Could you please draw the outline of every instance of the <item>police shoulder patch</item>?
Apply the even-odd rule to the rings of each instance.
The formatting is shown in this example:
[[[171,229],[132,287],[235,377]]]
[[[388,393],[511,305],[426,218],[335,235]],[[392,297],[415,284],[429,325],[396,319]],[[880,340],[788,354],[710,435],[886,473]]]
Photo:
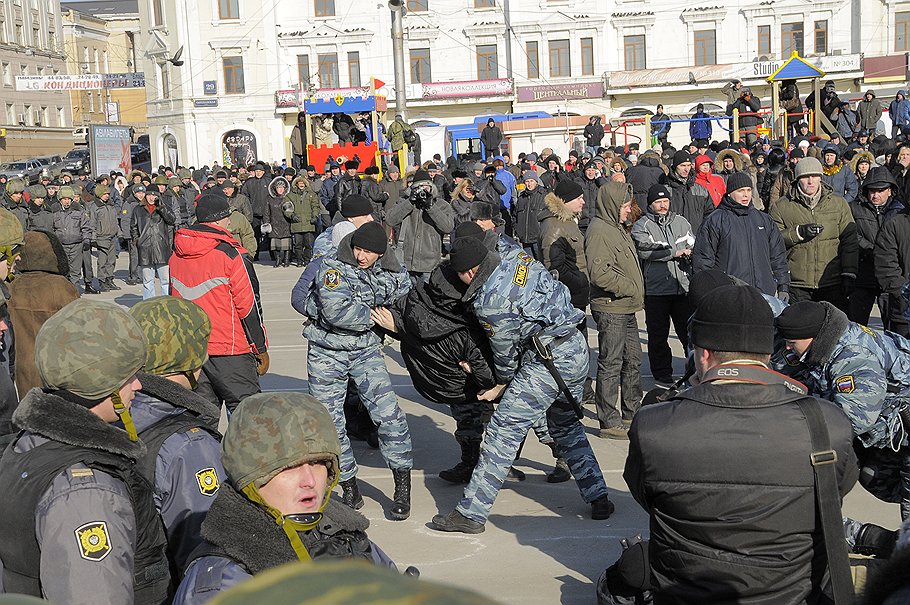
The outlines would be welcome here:
[[[855,381],[853,375],[844,375],[837,378],[834,383],[837,392],[849,394],[855,392]]]
[[[341,275],[339,271],[334,269],[332,269],[326,272],[324,280],[324,286],[329,289],[333,290],[337,288],[341,282]]]
[[[520,287],[524,287],[527,282],[527,278],[529,270],[527,265],[519,264],[516,268],[515,273],[513,279],[513,283]]]
[[[75,537],[80,550],[80,554],[83,559],[95,562],[101,561],[111,552],[111,545],[105,521],[96,521],[84,524],[75,530]]]
[[[217,474],[214,468],[209,467],[198,471],[195,474],[200,493],[206,496],[211,496],[215,494],[220,487]]]
[[[488,337],[492,337],[494,334],[493,328],[492,328],[491,324],[490,324],[486,322],[480,322],[480,324],[482,328]]]
[[[529,255],[526,253],[522,252],[518,254],[518,258],[523,262],[527,264],[530,264],[534,259]]]

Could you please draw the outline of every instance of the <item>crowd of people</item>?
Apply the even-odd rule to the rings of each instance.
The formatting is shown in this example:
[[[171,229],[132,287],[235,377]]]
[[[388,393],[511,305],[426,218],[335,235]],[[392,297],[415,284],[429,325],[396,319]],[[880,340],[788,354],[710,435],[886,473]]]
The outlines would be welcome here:
[[[592,520],[610,519],[616,508],[582,423],[586,405],[596,411],[598,439],[630,440],[624,478],[634,498],[651,516],[651,540],[629,546],[597,586],[600,602],[844,602],[847,550],[885,562],[879,579],[906,573],[907,534],[840,516],[841,498],[857,483],[910,519],[910,348],[907,299],[910,294],[910,140],[862,131],[812,133],[798,120],[788,141],[719,142],[696,120],[691,144],[676,150],[658,130],[655,147],[604,147],[602,122],[595,115],[585,129],[585,150],[560,157],[549,149],[510,156],[494,122],[485,129],[487,161],[433,160],[401,169],[341,157],[322,166],[161,167],[154,173],[42,176],[38,185],[5,181],[0,219],[0,300],[2,428],[0,547],[3,590],[65,602],[202,604],[287,562],[351,558],[396,571],[396,564],[368,536],[352,435],[377,446],[395,482],[387,513],[395,521],[411,517],[412,430],[393,390],[383,347],[396,340],[411,381],[422,398],[450,406],[460,457],[438,477],[463,487],[461,498],[432,518],[429,527],[440,532],[482,533],[505,481],[525,478],[516,461],[530,430],[554,455],[550,483],[574,481]],[[261,258],[294,283],[289,303],[305,318],[308,394],[260,392],[271,362],[255,264]],[[125,285],[142,285],[143,300],[130,309],[82,296],[118,289],[113,268],[119,252],[129,255]],[[644,313],[650,375],[643,373],[638,312]],[[596,368],[589,368],[588,323],[596,329]],[[689,359],[674,365],[671,326]],[[867,327],[876,303],[885,329]],[[406,137],[394,124],[388,130],[394,145]],[[869,595],[886,584],[871,575]]]

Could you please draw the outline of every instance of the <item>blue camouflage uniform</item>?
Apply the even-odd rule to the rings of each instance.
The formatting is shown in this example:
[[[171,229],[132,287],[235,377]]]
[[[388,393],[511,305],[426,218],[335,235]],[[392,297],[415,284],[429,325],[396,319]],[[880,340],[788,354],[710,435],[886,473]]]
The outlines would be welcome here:
[[[529,347],[531,337],[537,335],[543,343],[551,346],[556,367],[576,399],[580,401],[589,364],[588,348],[577,326],[584,316],[583,312],[572,306],[568,288],[552,277],[542,264],[520,250],[503,258],[492,252],[485,258],[464,297],[471,304],[477,318],[490,340],[497,379],[507,386],[486,430],[480,460],[456,510],[465,517],[479,523],[485,523],[495,499],[523,439],[534,422],[545,416],[559,456],[566,459],[584,500],[589,503],[608,494],[605,482],[583,428],[550,373]]]
[[[307,362],[310,394],[323,403],[333,417],[341,444],[341,482],[356,477],[357,467],[345,428],[344,404],[348,378],[353,379],[361,399],[378,429],[380,451],[391,469],[412,469],[410,436],[405,416],[398,405],[381,350],[382,339],[375,331],[369,312],[375,307],[388,305],[409,292],[410,281],[403,267],[394,261],[394,255],[385,255],[369,269],[360,269],[354,259],[350,234],[341,241],[335,256],[323,256],[320,269],[306,299],[305,313],[312,321],[303,332],[309,342]]]
[[[800,360],[791,355],[784,355],[789,364],[780,370],[800,379],[814,396],[832,401],[842,409],[852,424],[854,433],[865,448],[858,453],[862,469],[859,482],[871,493],[886,501],[900,502],[903,519],[910,518],[910,450],[907,439],[908,427],[902,426],[900,411],[910,405],[910,341],[892,332],[874,330],[848,320],[846,315],[828,303],[822,303],[826,310],[826,319],[808,351]]]

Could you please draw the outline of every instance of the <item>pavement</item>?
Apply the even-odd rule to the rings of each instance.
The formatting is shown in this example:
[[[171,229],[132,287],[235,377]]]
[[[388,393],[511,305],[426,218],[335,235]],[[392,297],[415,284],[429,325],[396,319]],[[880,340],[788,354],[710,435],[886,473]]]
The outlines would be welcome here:
[[[378,450],[371,449],[364,441],[352,441],[360,469],[358,478],[366,503],[360,512],[370,519],[369,535],[403,570],[410,565],[419,568],[421,577],[477,591],[503,604],[589,604],[595,601],[595,583],[602,572],[621,554],[620,538],[648,533],[648,517],[628,493],[622,474],[629,442],[597,438],[597,417],[589,406],[583,421],[616,507],[613,517],[604,521],[590,520],[590,507],[582,501],[574,482],[547,484],[545,474],[554,465],[549,449],[536,441],[532,432],[516,466],[527,473],[527,479],[519,483],[507,482],[497,498],[484,533],[478,535],[446,534],[427,528],[434,514],[450,512],[462,496],[462,487],[449,484],[437,478],[438,471],[453,466],[459,458],[459,449],[453,437],[454,423],[446,406],[427,402],[414,390],[405,368],[396,342],[385,348],[388,367],[401,406],[407,416],[413,444],[412,511],[409,520],[398,522],[387,517],[394,482]],[[296,268],[275,268],[263,263],[255,264],[270,347],[271,369],[262,380],[263,391],[307,391],[306,343],[301,335],[303,318],[290,307],[290,291],[302,272]],[[899,506],[880,502],[858,485],[845,500],[843,514],[894,529],[900,524]],[[124,289],[92,297],[129,306],[141,300],[142,286],[124,286],[126,254],[119,255],[116,283]],[[671,334],[677,375],[682,371],[682,348]],[[642,363],[643,387],[649,389],[652,383],[646,353]],[[596,330],[588,329],[593,369],[596,358]],[[638,316],[642,346],[646,349],[643,312]],[[870,325],[881,328],[877,318]]]

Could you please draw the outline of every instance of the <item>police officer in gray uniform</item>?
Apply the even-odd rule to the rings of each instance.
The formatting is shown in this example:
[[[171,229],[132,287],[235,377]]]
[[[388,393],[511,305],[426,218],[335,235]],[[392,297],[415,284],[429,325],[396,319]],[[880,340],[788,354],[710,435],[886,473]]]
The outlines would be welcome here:
[[[146,361],[147,343],[137,323],[116,304],[79,299],[67,305],[45,323],[36,337],[36,364],[44,389],[32,389],[23,399],[12,420],[24,430],[3,453],[0,474],[4,487],[0,494],[0,559],[3,563],[3,587],[8,592],[23,593],[70,605],[110,604],[166,604],[170,579],[166,555],[166,538],[154,503],[151,485],[134,469],[145,450],[137,437],[128,408],[141,384],[135,375]],[[113,425],[120,419],[126,430]]]
[[[577,327],[584,314],[572,305],[567,287],[559,282],[538,262],[526,254],[502,259],[472,237],[456,239],[451,253],[450,266],[469,287],[463,297],[472,307],[490,341],[497,378],[501,384],[478,397],[492,398],[504,389],[504,394],[486,429],[480,458],[463,498],[452,513],[434,516],[431,527],[443,531],[480,534],[520,444],[535,421],[545,415],[559,455],[566,459],[584,500],[591,504],[593,519],[606,519],[614,512],[601,471],[573,405],[581,398],[589,362],[587,346]]]
[[[162,296],[139,302],[129,312],[140,326],[148,342],[148,358],[140,377],[142,389],[133,400],[131,411],[138,433],[147,450],[138,467],[154,487],[156,505],[161,514],[168,537],[168,551],[172,577],[179,579],[190,554],[201,543],[200,526],[226,476],[221,462],[220,435],[217,431],[221,409],[193,391],[206,360],[211,324],[206,312],[194,302],[174,297]]]

